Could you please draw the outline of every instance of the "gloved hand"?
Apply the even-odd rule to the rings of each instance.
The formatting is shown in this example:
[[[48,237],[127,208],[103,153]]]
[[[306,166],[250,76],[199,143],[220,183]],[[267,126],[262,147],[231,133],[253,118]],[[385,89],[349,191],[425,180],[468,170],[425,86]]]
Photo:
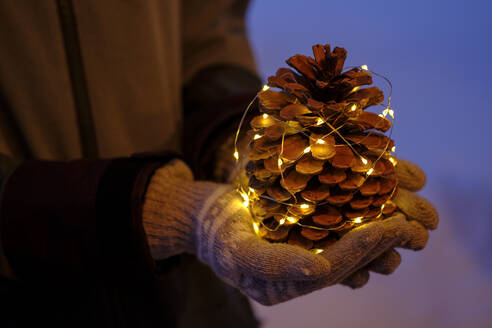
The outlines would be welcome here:
[[[424,173],[417,165],[399,158],[396,168],[399,182],[399,192],[393,200],[396,204],[398,208],[404,215],[397,213],[392,217],[383,221],[384,231],[383,237],[378,244],[368,256],[359,263],[358,270],[341,283],[347,285],[353,288],[361,288],[369,279],[369,271],[376,272],[382,274],[391,274],[398,267],[401,262],[401,256],[393,247],[400,247],[415,250],[420,250],[424,248],[427,242],[429,235],[427,229],[433,230],[438,226],[438,213],[432,204],[422,197],[414,193],[422,189],[425,184],[426,178]]]
[[[330,285],[346,281],[373,259],[393,247],[402,246],[422,248],[422,234],[425,230],[414,224],[404,225],[401,230],[397,225],[406,219],[402,216],[380,222],[370,223],[352,230],[323,253],[317,255],[299,247],[286,244],[273,244],[261,239],[254,233],[249,212],[242,205],[242,200],[232,186],[207,182],[194,181],[190,170],[183,162],[175,160],[156,171],[149,184],[143,210],[143,220],[153,257],[157,259],[163,259],[173,255],[185,252],[195,254],[200,260],[209,265],[220,278],[262,304],[271,305],[279,303]]]

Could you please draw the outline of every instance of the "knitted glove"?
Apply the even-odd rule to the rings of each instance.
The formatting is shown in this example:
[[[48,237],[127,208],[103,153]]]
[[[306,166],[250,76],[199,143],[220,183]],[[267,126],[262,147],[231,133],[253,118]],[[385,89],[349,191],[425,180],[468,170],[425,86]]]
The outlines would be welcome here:
[[[369,271],[376,272],[382,274],[391,274],[398,267],[401,262],[401,256],[393,247],[400,247],[415,250],[420,250],[424,248],[427,242],[429,235],[427,229],[433,230],[438,226],[438,213],[432,204],[422,197],[412,192],[422,189],[425,184],[426,178],[424,173],[417,165],[399,158],[396,170],[399,181],[399,191],[394,200],[399,210],[406,215],[397,214],[393,217],[382,221],[384,228],[383,237],[368,257],[362,260],[359,264],[359,269],[345,280],[341,283],[354,288],[358,288],[363,286],[369,279]],[[408,236],[413,236],[413,238],[408,238]]]
[[[272,244],[256,236],[253,230],[249,211],[242,206],[242,200],[232,186],[207,182],[193,181],[191,171],[183,162],[176,160],[156,171],[150,182],[145,198],[143,210],[143,220],[152,254],[155,259],[163,259],[173,255],[185,252],[195,254],[200,260],[209,265],[220,278],[262,304],[269,305],[276,304],[345,280],[362,266],[372,255],[375,248],[380,252],[381,242],[386,230],[384,222],[376,222],[364,225],[351,231],[324,252],[318,255],[299,247],[286,244]],[[394,240],[390,247],[411,245],[422,237],[416,235],[421,231],[412,227],[402,233],[398,233],[398,243]]]

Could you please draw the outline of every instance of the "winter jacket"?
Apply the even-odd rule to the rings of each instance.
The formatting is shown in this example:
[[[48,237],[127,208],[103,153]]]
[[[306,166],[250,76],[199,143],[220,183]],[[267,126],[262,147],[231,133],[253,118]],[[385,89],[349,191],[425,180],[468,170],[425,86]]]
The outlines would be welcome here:
[[[237,291],[221,282],[211,270],[191,255],[184,254],[161,261],[152,260],[141,221],[141,208],[147,184],[155,169],[175,157],[182,157],[193,167],[198,178],[211,178],[215,152],[227,134],[231,133],[244,108],[259,87],[253,59],[245,33],[244,17],[248,1],[207,1],[149,0],[145,1],[87,0],[14,1],[0,0],[0,184],[0,327],[16,327],[25,325],[131,327],[257,327],[256,322],[247,299]]]

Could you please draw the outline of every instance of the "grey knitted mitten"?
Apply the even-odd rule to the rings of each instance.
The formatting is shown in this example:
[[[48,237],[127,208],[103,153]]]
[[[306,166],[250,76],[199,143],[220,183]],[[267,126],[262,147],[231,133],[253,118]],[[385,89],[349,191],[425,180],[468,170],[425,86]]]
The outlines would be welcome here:
[[[369,260],[374,258],[374,249],[379,253],[383,243],[382,239],[386,231],[383,222],[371,223],[353,230],[324,252],[318,255],[298,247],[286,244],[272,244],[257,237],[253,230],[249,211],[242,206],[242,201],[232,186],[207,182],[193,181],[192,175],[189,169],[183,162],[176,160],[156,171],[149,184],[143,210],[143,221],[154,259],[161,259],[184,252],[195,254],[200,260],[209,265],[220,278],[259,302],[268,305],[276,304],[346,280],[367,264]],[[412,244],[412,240],[419,239],[420,230],[408,226],[404,233],[398,232],[396,237],[384,251],[394,247]],[[403,216],[394,220],[406,220]]]

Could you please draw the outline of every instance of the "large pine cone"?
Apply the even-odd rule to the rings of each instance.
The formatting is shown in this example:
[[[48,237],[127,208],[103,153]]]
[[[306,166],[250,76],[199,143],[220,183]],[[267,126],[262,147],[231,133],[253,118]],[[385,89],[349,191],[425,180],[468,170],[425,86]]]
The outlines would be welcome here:
[[[296,54],[285,62],[294,69],[280,68],[274,76],[269,77],[268,86],[281,91],[265,90],[258,94],[260,114],[250,121],[252,140],[246,170],[249,180],[250,208],[255,219],[260,223],[258,233],[268,240],[299,245],[307,249],[322,249],[358,224],[383,219],[397,208],[390,199],[395,195],[398,182],[396,176],[394,166],[396,162],[390,154],[394,141],[382,133],[390,129],[392,122],[381,115],[366,111],[368,107],[381,104],[384,99],[383,92],[376,87],[359,88],[364,85],[372,85],[372,75],[367,71],[355,68],[342,73],[347,51],[337,47],[331,52],[329,45],[314,45],[313,50],[314,58]]]

